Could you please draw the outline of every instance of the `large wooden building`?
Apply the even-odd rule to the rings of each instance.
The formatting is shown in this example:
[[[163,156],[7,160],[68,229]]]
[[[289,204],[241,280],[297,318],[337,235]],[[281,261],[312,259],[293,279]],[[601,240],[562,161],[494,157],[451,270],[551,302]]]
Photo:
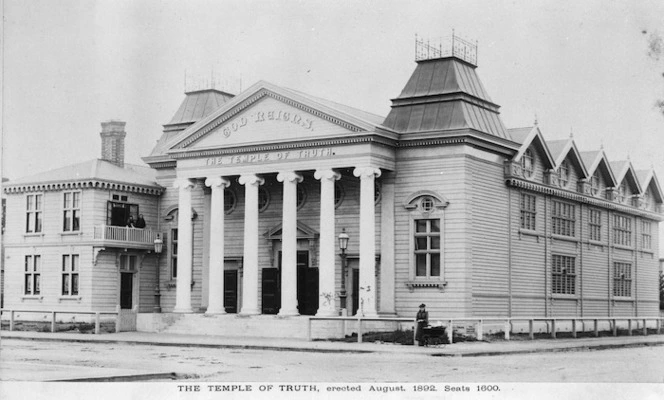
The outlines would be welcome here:
[[[413,316],[419,303],[426,303],[431,317],[658,316],[658,224],[662,219],[662,191],[654,172],[635,170],[630,161],[611,162],[603,150],[579,151],[573,138],[548,142],[538,126],[507,130],[478,76],[472,52],[420,60],[386,118],[262,81],[235,96],[213,89],[189,92],[145,161],[152,172],[99,160],[7,184],[6,281],[5,308],[104,310],[118,308],[145,315],[157,311],[170,314],[313,315]],[[123,124],[109,121],[101,133],[109,148],[123,148]],[[113,228],[139,212],[147,222],[146,229]],[[344,233],[350,237],[342,259],[337,239]],[[164,242],[162,253],[155,254],[153,240]]]

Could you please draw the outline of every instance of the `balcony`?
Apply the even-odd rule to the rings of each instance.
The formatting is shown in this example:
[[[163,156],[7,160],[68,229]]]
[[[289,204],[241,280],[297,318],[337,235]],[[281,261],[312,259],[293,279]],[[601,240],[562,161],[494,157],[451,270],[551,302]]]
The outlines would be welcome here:
[[[94,240],[99,243],[99,246],[110,247],[133,249],[140,249],[149,250],[154,249],[154,242],[157,237],[158,233],[149,229],[131,228],[129,227],[102,225],[94,227]]]

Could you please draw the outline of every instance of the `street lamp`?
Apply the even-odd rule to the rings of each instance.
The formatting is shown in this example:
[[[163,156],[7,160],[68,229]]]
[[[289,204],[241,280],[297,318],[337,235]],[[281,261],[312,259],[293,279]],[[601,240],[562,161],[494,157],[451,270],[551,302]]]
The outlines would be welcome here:
[[[339,247],[341,251],[341,259],[342,263],[341,265],[342,269],[341,284],[341,290],[339,295],[340,300],[341,310],[346,309],[346,300],[347,294],[346,292],[345,281],[347,262],[347,257],[346,252],[349,240],[349,237],[346,232],[344,227],[338,237],[339,243]]]
[[[156,280],[154,296],[155,298],[155,304],[153,308],[153,313],[161,313],[160,300],[160,267],[159,263],[160,259],[160,255],[163,250],[163,241],[161,237],[161,234],[157,234],[154,243],[154,251],[157,256],[156,269]]]

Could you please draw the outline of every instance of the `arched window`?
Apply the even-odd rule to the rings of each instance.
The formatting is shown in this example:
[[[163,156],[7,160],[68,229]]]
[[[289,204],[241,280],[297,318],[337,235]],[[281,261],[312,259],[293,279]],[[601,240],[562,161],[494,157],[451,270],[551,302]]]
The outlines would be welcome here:
[[[340,206],[343,201],[344,195],[344,190],[342,184],[339,182],[335,182],[335,188],[334,186],[335,192],[334,191],[335,201],[335,208]]]
[[[235,193],[232,189],[228,188],[224,190],[224,210],[226,214],[228,214],[232,213],[235,208],[237,204],[237,198]]]
[[[264,211],[268,208],[270,201],[270,196],[268,191],[266,188],[261,186],[258,191],[258,206],[259,212],[263,212]]]
[[[297,209],[299,209],[303,207],[306,202],[307,196],[307,191],[305,187],[301,184],[297,184]]]

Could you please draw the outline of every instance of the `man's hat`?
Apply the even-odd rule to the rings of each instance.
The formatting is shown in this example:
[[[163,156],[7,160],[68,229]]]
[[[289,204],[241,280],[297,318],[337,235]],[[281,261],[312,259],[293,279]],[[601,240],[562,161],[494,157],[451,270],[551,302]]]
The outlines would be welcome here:
[[[420,307],[421,308],[425,308],[426,306],[424,303],[420,304],[419,308]]]

